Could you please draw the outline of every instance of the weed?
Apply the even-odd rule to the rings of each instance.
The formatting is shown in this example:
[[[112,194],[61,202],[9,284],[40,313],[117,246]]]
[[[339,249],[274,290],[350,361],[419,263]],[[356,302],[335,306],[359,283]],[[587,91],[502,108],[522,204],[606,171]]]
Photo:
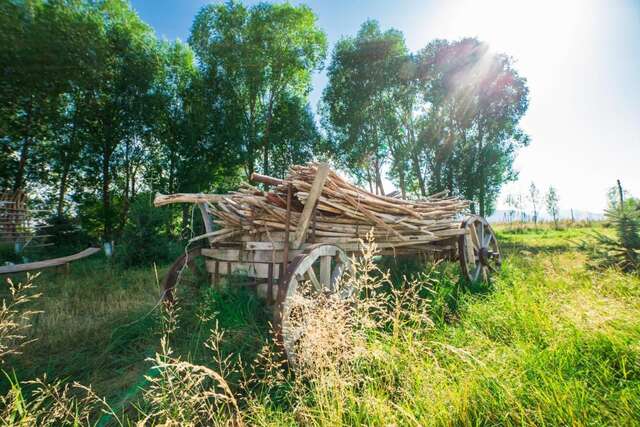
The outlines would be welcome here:
[[[595,271],[584,268],[585,257],[572,242],[589,235],[590,229],[570,228],[523,233],[498,230],[505,254],[502,272],[489,288],[473,289],[458,285],[456,268],[445,264],[422,268],[405,277],[376,264],[375,244],[356,262],[356,272],[340,286],[357,290],[348,301],[323,295],[305,307],[305,328],[294,369],[288,368],[268,329],[266,308],[245,290],[229,291],[202,290],[181,312],[164,314],[154,311],[158,290],[151,270],[104,270],[95,263],[80,264],[78,271],[91,267],[92,286],[83,277],[59,278],[48,274],[39,287],[44,294],[30,308],[46,310],[35,318],[33,329],[26,339],[40,338],[22,349],[24,355],[9,355],[12,373],[1,404],[4,424],[41,423],[47,410],[55,410],[57,423],[89,424],[106,411],[112,423],[260,425],[640,425],[640,322],[636,314],[640,303],[640,277],[613,269]],[[116,398],[102,400],[97,392],[81,407],[89,392],[79,384],[58,382],[63,377],[98,385]],[[49,364],[37,354],[45,349],[59,362]],[[86,356],[97,348],[105,352],[100,358]],[[43,378],[40,383],[17,381],[21,378]],[[121,389],[127,389],[126,400],[116,406],[110,402],[123,400]],[[69,365],[84,363],[85,371],[73,370]],[[48,370],[54,374],[51,383],[41,375]],[[74,342],[74,352],[64,347],[64,342]],[[67,402],[60,407],[53,397]]]
[[[40,312],[28,309],[25,307],[41,296],[41,294],[31,293],[35,287],[32,282],[39,276],[28,274],[25,282],[14,283],[11,278],[7,278],[6,282],[9,288],[9,299],[3,299],[0,308],[0,363],[4,362],[6,356],[19,354],[22,347],[27,344],[25,332],[30,328],[32,317]]]

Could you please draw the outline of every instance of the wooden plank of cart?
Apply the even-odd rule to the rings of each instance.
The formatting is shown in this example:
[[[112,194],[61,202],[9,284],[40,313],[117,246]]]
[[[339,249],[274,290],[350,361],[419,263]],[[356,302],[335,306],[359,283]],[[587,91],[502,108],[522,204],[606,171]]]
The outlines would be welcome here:
[[[490,275],[500,269],[501,257],[495,234],[485,219],[473,214],[461,219],[469,205],[467,201],[439,194],[415,201],[377,195],[363,190],[349,183],[330,170],[327,164],[309,164],[291,167],[285,180],[253,174],[250,181],[264,184],[266,191],[245,183],[237,192],[225,195],[207,194],[189,194],[157,195],[154,204],[158,206],[174,203],[196,203],[201,213],[206,233],[191,240],[190,245],[201,244],[187,251],[173,263],[163,282],[163,298],[171,304],[174,300],[178,285],[189,281],[185,276],[194,276],[192,282],[201,282],[204,274],[216,287],[223,276],[242,273],[274,309],[274,325],[280,341],[290,361],[295,357],[296,343],[304,333],[290,319],[296,299],[300,297],[302,283],[310,283],[316,293],[335,293],[340,297],[349,298],[352,291],[343,287],[338,289],[341,277],[351,269],[351,256],[362,253],[361,239],[371,232],[382,254],[398,256],[418,256],[435,261],[439,259],[458,259],[464,276],[470,281],[489,280]]]

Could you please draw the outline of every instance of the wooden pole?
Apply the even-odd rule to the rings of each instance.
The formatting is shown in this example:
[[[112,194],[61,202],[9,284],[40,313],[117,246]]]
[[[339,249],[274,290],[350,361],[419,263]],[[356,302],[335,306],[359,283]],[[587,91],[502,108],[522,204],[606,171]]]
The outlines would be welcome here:
[[[317,167],[316,175],[310,190],[300,217],[292,245],[292,249],[298,249],[306,237],[306,233],[308,229],[312,215],[315,209],[318,200],[322,192],[322,189],[328,176],[329,170],[328,164],[322,163]]]
[[[174,203],[197,203],[218,202],[223,201],[226,196],[226,198],[231,197],[228,195],[222,195],[198,193],[179,193],[167,195],[157,193],[154,200],[154,206],[158,207],[161,206]]]
[[[284,237],[285,239],[283,251],[283,258],[279,275],[278,301],[282,301],[284,297],[284,282],[289,259],[288,260],[289,252],[289,240],[290,238],[289,233],[291,217],[291,206],[293,189],[290,183],[287,186],[287,205],[285,221],[285,232]]]
[[[623,191],[620,180],[618,178],[617,183],[619,193],[620,205],[620,210],[623,211],[624,207],[624,200]]]
[[[255,173],[251,173],[253,174],[250,177],[250,181],[262,183],[268,185],[273,185],[277,186],[282,185],[286,182],[284,180],[268,176]]]

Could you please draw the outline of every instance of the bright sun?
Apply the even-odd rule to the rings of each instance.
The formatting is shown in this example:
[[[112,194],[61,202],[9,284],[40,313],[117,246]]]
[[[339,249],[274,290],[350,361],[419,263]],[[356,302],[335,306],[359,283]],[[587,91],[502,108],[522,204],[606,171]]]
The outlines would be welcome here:
[[[575,40],[575,35],[584,19],[585,2],[577,0],[555,1],[537,1],[465,0],[450,3],[448,26],[457,33],[462,29],[468,34],[477,36],[491,45],[492,49],[504,52],[518,57],[529,56],[533,53],[543,54],[566,53],[565,49],[570,48]]]

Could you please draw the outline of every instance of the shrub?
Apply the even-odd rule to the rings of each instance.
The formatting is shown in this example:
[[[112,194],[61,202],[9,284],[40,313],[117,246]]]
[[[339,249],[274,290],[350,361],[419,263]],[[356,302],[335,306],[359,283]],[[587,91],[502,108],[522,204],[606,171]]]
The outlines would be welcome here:
[[[71,253],[80,249],[87,247],[91,244],[91,240],[84,230],[81,229],[77,220],[65,215],[53,215],[47,219],[46,223],[50,226],[44,229],[42,233],[50,235],[48,242],[53,243],[53,248],[62,255]]]
[[[606,218],[615,231],[615,237],[613,238],[597,232],[594,234],[595,244],[589,244],[583,243],[580,248],[588,250],[590,261],[589,265],[593,268],[607,268],[614,267],[626,272],[640,272],[640,212],[632,206],[626,206],[622,209],[612,208],[606,211]]]
[[[127,267],[131,266],[150,265],[155,262],[159,263],[166,262],[178,256],[179,250],[177,243],[167,236],[163,229],[171,218],[171,211],[154,207],[152,202],[153,198],[151,194],[140,194],[132,204],[128,218],[121,237],[115,248],[116,261],[121,265]]]
[[[6,279],[6,284],[9,288],[9,299],[3,299],[0,303],[0,366],[7,356],[13,354],[19,354],[21,346],[25,345],[26,331],[31,327],[31,318],[39,312],[23,308],[42,295],[31,292],[34,288],[33,281],[40,274],[32,275],[28,273],[25,283],[14,283],[10,278]]]
[[[17,263],[21,261],[20,255],[15,252],[15,245],[11,242],[0,242],[0,265],[4,265],[6,262]]]

